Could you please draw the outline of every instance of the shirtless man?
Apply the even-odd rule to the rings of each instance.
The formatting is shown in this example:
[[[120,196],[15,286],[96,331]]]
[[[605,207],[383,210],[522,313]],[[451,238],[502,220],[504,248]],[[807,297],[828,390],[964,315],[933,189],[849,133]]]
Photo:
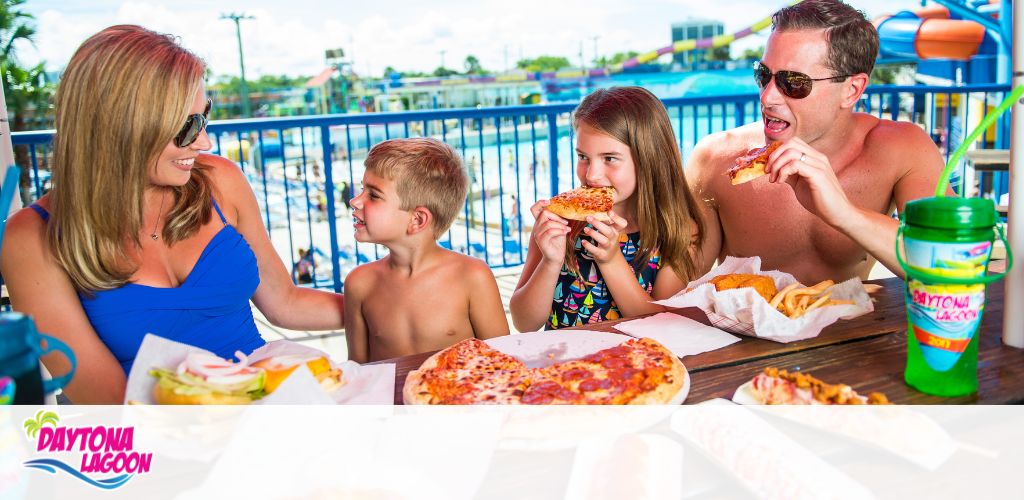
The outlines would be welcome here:
[[[878,33],[860,12],[836,0],[807,0],[776,12],[764,56],[755,71],[759,86],[763,121],[712,135],[699,142],[686,166],[688,181],[703,204],[708,230],[703,251],[704,271],[710,269],[716,258],[761,256],[763,269],[778,269],[792,274],[803,283],[866,277],[876,260],[899,276],[903,274],[893,254],[898,222],[889,215],[908,201],[933,195],[943,165],[940,153],[927,135],[916,124],[879,119],[853,110],[866,87],[878,52]],[[733,186],[726,173],[738,157],[750,150],[776,141],[783,143],[769,158],[764,178]]]
[[[438,245],[436,239],[448,229],[463,206],[469,182],[456,152],[442,142],[431,139],[395,139],[375,145],[365,161],[366,171],[363,178],[363,192],[351,200],[356,241],[380,244],[388,248],[389,254],[382,259],[358,267],[348,274],[345,284],[346,309],[345,324],[349,358],[359,363],[442,349],[466,338],[484,339],[509,334],[509,328],[494,276],[484,261],[446,250]]]

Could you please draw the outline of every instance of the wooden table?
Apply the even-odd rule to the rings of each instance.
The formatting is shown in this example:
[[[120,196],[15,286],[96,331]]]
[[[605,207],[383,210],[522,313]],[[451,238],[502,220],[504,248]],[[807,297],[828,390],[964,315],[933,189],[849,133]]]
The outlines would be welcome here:
[[[731,398],[735,389],[769,366],[807,371],[827,382],[849,384],[862,393],[876,391],[884,393],[896,404],[1007,404],[1024,402],[1024,350],[1005,346],[1001,343],[1004,288],[1002,281],[987,288],[987,302],[981,325],[978,368],[979,390],[975,395],[952,398],[942,398],[921,393],[906,385],[903,380],[907,349],[905,299],[905,283],[902,279],[891,278],[872,282],[883,285],[883,290],[873,295],[877,300],[874,312],[851,320],[842,320],[828,327],[816,338],[785,344],[749,337],[722,349],[682,358],[691,376],[691,388],[686,403],[691,404],[714,398]],[[430,352],[380,362],[396,364],[395,404],[402,404],[402,388],[407,374],[420,366]],[[698,309],[689,308],[672,311],[708,324],[706,316]],[[582,327],[577,329],[614,332],[613,324],[624,320],[616,320]]]

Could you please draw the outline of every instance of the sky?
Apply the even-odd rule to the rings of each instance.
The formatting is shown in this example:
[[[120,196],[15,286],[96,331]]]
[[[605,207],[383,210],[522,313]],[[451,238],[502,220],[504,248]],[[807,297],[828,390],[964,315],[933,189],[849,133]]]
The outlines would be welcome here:
[[[179,36],[182,44],[205,59],[215,75],[236,75],[239,70],[239,55],[234,22],[221,18],[221,14],[244,13],[255,19],[240,21],[247,79],[266,74],[313,75],[325,68],[324,49],[343,48],[358,75],[381,76],[386,65],[405,71],[432,71],[443,62],[446,67],[463,71],[466,55],[475,55],[486,69],[499,71],[514,66],[517,59],[548,55],[564,56],[577,65],[582,47],[584,61],[626,50],[645,52],[671,44],[670,24],[692,18],[724,20],[726,33],[736,32],[764,18],[788,2],[781,0],[433,0],[428,2],[405,0],[277,0],[165,1],[145,0],[30,0],[21,8],[36,17],[36,46],[18,46],[18,56],[26,65],[46,60],[48,70],[61,70],[79,44],[95,32],[114,24],[130,23]],[[882,14],[917,8],[920,0],[854,0],[849,2],[872,18]],[[745,49],[763,45],[766,35],[755,35],[732,47],[735,56]]]

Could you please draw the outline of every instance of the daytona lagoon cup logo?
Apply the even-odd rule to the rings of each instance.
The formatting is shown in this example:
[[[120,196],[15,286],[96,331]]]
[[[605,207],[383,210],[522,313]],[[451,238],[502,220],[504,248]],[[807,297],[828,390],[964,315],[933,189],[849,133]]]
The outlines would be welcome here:
[[[41,410],[32,418],[25,419],[24,428],[27,438],[36,440],[36,453],[64,454],[72,459],[67,462],[54,458],[40,458],[25,462],[25,466],[55,474],[61,471],[98,488],[111,490],[121,487],[136,475],[148,473],[152,463],[152,453],[142,453],[133,450],[134,427],[67,427],[59,425],[60,418],[55,412]]]

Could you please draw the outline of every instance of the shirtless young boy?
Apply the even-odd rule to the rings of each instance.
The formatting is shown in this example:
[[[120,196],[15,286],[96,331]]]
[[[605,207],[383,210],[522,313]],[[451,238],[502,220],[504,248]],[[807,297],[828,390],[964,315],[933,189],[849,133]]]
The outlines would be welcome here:
[[[449,228],[462,207],[467,193],[468,179],[457,153],[444,143],[433,139],[391,139],[374,146],[366,158],[362,192],[351,200],[356,241],[366,243],[376,243],[388,248],[389,254],[380,260],[359,266],[348,274],[345,284],[345,327],[349,358],[359,363],[442,349],[468,337],[485,339],[509,334],[509,329],[495,279],[487,264],[480,260],[444,249],[437,244],[437,238]]]
[[[867,84],[878,50],[878,34],[862,13],[837,0],[807,0],[777,12],[760,67],[757,71],[763,121],[706,137],[696,146],[685,171],[690,185],[703,204],[707,233],[702,254],[705,271],[724,256],[761,256],[763,269],[779,269],[790,273],[805,284],[829,279],[838,281],[857,276],[866,277],[876,259],[897,275],[903,275],[893,254],[898,223],[889,215],[910,200],[932,196],[942,168],[942,158],[929,137],[916,124],[886,120],[853,111]],[[726,172],[747,151],[778,140],[782,145],[769,157],[764,178],[733,186]]]

